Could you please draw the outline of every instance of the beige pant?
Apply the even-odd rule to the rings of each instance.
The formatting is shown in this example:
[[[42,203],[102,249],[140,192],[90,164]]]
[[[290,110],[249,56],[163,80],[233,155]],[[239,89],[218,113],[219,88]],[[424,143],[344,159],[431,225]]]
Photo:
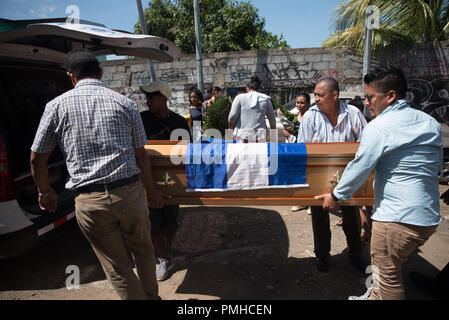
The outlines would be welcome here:
[[[108,279],[121,299],[158,299],[158,286],[155,272],[156,268],[154,250],[151,240],[149,212],[145,195],[141,182],[139,181],[119,188],[104,192],[83,193],[77,196],[75,200],[77,222],[83,233],[89,241],[97,256]],[[133,262],[130,260],[126,246],[128,246],[133,256],[139,279],[133,271]]]
[[[405,299],[402,276],[402,265],[417,248],[423,245],[436,230],[437,226],[424,227],[398,223],[388,223],[373,221],[372,229],[371,248],[371,261],[373,273],[373,289],[370,298],[376,300],[401,300]]]

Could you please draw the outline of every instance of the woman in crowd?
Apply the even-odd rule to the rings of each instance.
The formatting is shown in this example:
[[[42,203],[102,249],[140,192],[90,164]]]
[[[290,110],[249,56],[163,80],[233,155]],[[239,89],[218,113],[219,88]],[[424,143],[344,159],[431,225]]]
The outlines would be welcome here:
[[[189,93],[189,104],[188,108],[190,117],[189,126],[191,126],[191,133],[195,140],[201,137],[202,133],[202,120],[204,112],[203,105],[204,100],[202,93],[198,88],[192,87]]]
[[[292,132],[287,131],[285,128],[284,132],[285,137],[286,136],[288,142],[295,142],[298,132],[300,124],[305,113],[311,106],[311,99],[309,94],[305,92],[301,92],[297,95],[296,100],[296,106],[297,112],[293,112],[291,113],[296,114],[297,120],[298,121],[294,123],[294,127]]]
[[[189,93],[189,108],[188,106],[190,116],[193,121],[202,121],[203,109],[202,107],[203,103],[203,96],[200,90],[196,88],[192,88]]]

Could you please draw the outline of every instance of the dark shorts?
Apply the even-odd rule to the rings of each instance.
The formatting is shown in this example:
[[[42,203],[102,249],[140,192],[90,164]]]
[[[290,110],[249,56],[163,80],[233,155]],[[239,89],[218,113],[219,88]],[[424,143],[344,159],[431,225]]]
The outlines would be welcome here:
[[[163,231],[167,227],[177,227],[177,220],[179,209],[179,205],[167,205],[160,209],[150,208],[150,210],[151,234],[157,234]]]

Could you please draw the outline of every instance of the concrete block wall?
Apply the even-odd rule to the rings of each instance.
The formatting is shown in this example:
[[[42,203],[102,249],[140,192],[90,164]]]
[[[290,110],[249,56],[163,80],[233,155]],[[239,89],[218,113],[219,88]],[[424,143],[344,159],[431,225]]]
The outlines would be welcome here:
[[[350,48],[307,48],[305,49],[268,50],[233,52],[224,52],[213,54],[203,54],[203,61],[204,88],[208,90],[212,86],[221,86],[227,93],[243,91],[252,75],[257,74],[262,82],[263,87],[261,91],[269,95],[282,104],[286,103],[295,98],[298,92],[305,89],[311,92],[315,82],[321,77],[330,76],[339,80],[342,91],[361,92],[362,88],[363,58],[355,55]],[[396,53],[395,57],[373,62],[373,66],[382,65],[395,65],[401,67],[409,78],[425,78],[425,81],[449,77],[449,53],[448,42],[435,43],[418,49],[416,53]],[[146,109],[144,96],[139,92],[139,86],[150,83],[148,60],[136,58],[135,59],[115,60],[102,62],[104,73],[103,79],[107,86],[135,100],[142,110]],[[187,114],[188,94],[189,89],[197,84],[197,64],[195,55],[188,55],[177,61],[170,63],[161,63],[153,62],[157,79],[166,81],[172,89],[172,95],[170,109],[182,115]]]
[[[392,57],[384,59],[379,62],[383,65],[390,65],[400,68],[406,76],[408,81],[408,85],[407,100],[417,108],[422,110],[436,117],[440,122],[444,122],[449,125],[449,45],[449,41],[426,44],[411,52],[396,52]]]

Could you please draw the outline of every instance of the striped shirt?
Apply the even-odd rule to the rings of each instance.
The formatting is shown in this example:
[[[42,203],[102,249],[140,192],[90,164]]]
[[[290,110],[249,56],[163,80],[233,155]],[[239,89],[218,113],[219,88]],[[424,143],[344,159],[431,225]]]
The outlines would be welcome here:
[[[31,149],[37,153],[46,153],[52,151],[58,143],[65,157],[70,178],[65,186],[68,190],[91,184],[103,184],[127,178],[139,173],[135,158],[134,148],[141,147],[147,143],[145,132],[138,108],[133,101],[107,88],[101,80],[91,79],[85,79],[78,82],[75,88],[56,98],[47,104],[41,120]]]
[[[360,141],[361,134],[367,123],[362,113],[354,106],[346,104],[340,101],[340,112],[338,118],[337,125],[334,127],[330,122],[325,114],[316,106],[311,107],[304,115],[301,124],[298,134],[298,143],[321,143],[344,142],[356,142]]]

